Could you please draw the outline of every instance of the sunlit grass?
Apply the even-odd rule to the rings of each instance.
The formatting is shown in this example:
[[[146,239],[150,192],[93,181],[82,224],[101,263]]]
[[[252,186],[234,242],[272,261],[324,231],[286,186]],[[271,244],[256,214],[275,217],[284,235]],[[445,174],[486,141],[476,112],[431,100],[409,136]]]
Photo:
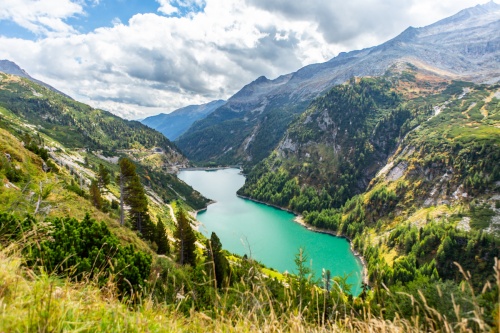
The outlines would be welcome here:
[[[473,301],[472,319],[461,318],[457,309],[457,320],[453,322],[426,305],[426,301],[422,295],[413,299],[416,311],[414,316],[408,319],[396,318],[392,320],[387,320],[371,313],[370,309],[361,301],[358,311],[336,315],[330,318],[306,319],[303,311],[285,311],[297,296],[293,290],[288,292],[289,300],[276,306],[281,312],[265,310],[273,303],[259,277],[241,293],[242,304],[236,304],[229,310],[225,310],[227,300],[223,290],[216,293],[214,301],[222,305],[209,313],[192,310],[187,314],[183,314],[177,310],[179,304],[169,305],[155,302],[148,293],[137,295],[136,302],[132,303],[127,299],[119,300],[116,287],[112,280],[106,285],[98,289],[94,280],[75,282],[43,272],[36,273],[23,265],[23,260],[19,253],[22,244],[14,243],[0,250],[0,332],[422,332],[425,323],[427,332],[494,332],[498,327],[490,327],[485,324],[481,307]],[[315,289],[318,305],[322,299],[322,290]],[[500,279],[500,267],[496,261],[497,284]],[[471,288],[466,277],[463,288]],[[442,297],[453,297],[451,294]]]

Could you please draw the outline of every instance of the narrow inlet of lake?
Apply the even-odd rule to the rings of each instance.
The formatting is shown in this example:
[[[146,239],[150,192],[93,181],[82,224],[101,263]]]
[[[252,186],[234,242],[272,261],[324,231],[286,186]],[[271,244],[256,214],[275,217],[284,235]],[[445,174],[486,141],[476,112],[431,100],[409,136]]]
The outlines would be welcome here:
[[[348,275],[348,283],[352,285],[351,291],[353,295],[358,295],[361,290],[362,274],[362,266],[359,259],[352,253],[349,242],[343,238],[311,231],[295,222],[293,214],[276,208],[237,197],[236,191],[243,186],[245,179],[238,169],[219,169],[214,171],[194,170],[184,170],[179,173],[178,177],[208,198],[217,202],[208,206],[207,210],[199,213],[197,218],[202,224],[199,231],[209,238],[212,231],[217,234],[226,250],[239,255],[246,255],[261,262],[268,267],[284,272],[296,273],[296,266],[294,262],[295,255],[303,248],[316,279],[321,279],[323,269],[331,271],[331,277]]]

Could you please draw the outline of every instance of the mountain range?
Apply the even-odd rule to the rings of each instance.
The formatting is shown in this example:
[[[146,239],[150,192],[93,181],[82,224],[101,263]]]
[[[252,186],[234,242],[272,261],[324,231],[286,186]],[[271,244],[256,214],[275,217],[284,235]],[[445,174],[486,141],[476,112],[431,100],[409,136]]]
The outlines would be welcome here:
[[[214,112],[204,119],[193,125],[190,129],[177,139],[177,144],[190,159],[197,162],[215,161],[222,164],[246,163],[253,165],[265,158],[276,146],[289,125],[295,117],[305,111],[310,102],[332,87],[347,81],[352,77],[381,76],[391,68],[411,64],[420,70],[454,80],[465,80],[480,83],[492,83],[500,80],[500,67],[498,61],[500,54],[500,6],[494,2],[489,3],[460,11],[455,15],[422,28],[408,28],[398,36],[378,46],[341,54],[327,62],[307,66],[295,72],[270,80],[265,77],[261,77],[245,86]]]
[[[0,295],[7,311],[0,311],[0,331],[22,331],[30,327],[46,330],[121,330],[148,331],[176,329],[180,331],[361,331],[492,332],[498,330],[500,271],[500,135],[500,6],[493,2],[477,6],[423,28],[409,28],[395,38],[379,46],[341,54],[326,63],[311,65],[272,80],[260,76],[228,100],[187,107],[170,114],[151,117],[149,126],[163,125],[169,135],[180,135],[174,143],[159,132],[136,121],[128,121],[74,100],[34,79],[12,62],[0,61],[0,260],[2,283]],[[196,220],[183,210],[198,211],[210,202],[175,176],[177,169],[194,165],[186,156],[202,165],[242,163],[246,180],[238,195],[297,213],[297,221],[319,232],[350,238],[351,247],[362,260],[366,280],[361,295],[351,295],[346,277],[331,277],[328,270],[318,279],[309,276],[307,255],[297,244],[296,274],[281,274],[246,257],[227,253],[214,232],[209,239],[191,232],[188,222]],[[130,221],[119,224],[120,213],[133,208],[142,209],[144,228],[131,229]],[[128,186],[123,186],[122,166],[116,163],[124,156],[128,171]],[[119,206],[120,195],[128,192],[130,207]],[[326,249],[334,260],[340,260],[333,249]],[[161,235],[168,239],[160,254]],[[185,264],[185,254],[192,258]]]
[[[188,130],[191,125],[198,120],[205,118],[218,108],[225,104],[225,101],[221,100],[217,100],[201,105],[191,105],[176,110],[170,113],[151,116],[141,120],[142,123],[162,133],[170,140],[175,140],[187,130]]]

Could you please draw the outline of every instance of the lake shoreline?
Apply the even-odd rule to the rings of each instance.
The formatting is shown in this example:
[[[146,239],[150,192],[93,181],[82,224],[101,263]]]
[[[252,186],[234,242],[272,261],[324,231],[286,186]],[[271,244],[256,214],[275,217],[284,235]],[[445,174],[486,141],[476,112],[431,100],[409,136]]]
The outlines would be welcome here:
[[[240,166],[227,166],[225,167],[196,167],[180,168],[178,169],[177,174],[181,172],[182,171],[205,171],[209,172],[213,171],[229,169],[239,169],[240,171],[242,170]]]
[[[363,268],[362,273],[362,282],[367,285],[369,285],[368,274],[367,264],[365,258],[359,252],[354,249],[352,241],[350,238],[341,234],[334,233],[334,232],[327,229],[319,228],[313,226],[306,223],[302,215],[296,215],[293,221],[301,225],[305,228],[311,231],[319,233],[328,234],[337,237],[346,239],[349,242],[351,251],[355,257],[359,259]]]
[[[277,211],[285,212],[289,214],[293,214],[293,216],[288,215],[287,219],[296,223],[299,229],[303,227],[303,230],[311,231],[318,234],[324,234],[329,236],[333,236],[339,239],[343,238],[350,243],[347,247],[344,242],[343,248],[350,253],[351,259],[353,255],[357,265],[357,269],[349,263],[349,271],[356,272],[356,273],[350,277],[357,280],[353,286],[355,290],[356,294],[362,290],[364,284],[368,284],[367,264],[365,259],[361,254],[354,250],[352,241],[347,237],[336,233],[332,231],[315,227],[306,223],[302,215],[289,209],[241,195],[237,193],[245,181],[243,179],[241,184],[231,189],[232,194],[236,200],[236,198],[246,200],[270,207],[276,210],[275,214],[282,214]],[[244,177],[241,168],[229,166],[230,167],[205,168],[207,167],[189,168],[182,169],[182,171],[190,171],[201,172],[200,175],[204,174],[208,175],[211,171],[215,172],[219,170],[222,174],[226,174],[228,169],[236,169],[228,173],[231,175],[236,175],[236,173]],[[219,188],[225,180],[218,180],[214,182],[210,180],[217,179],[219,178],[210,177],[199,184],[203,184],[200,188],[202,189],[208,185],[209,185],[211,190],[205,193],[212,193],[212,195],[217,196],[213,190]],[[204,208],[194,211],[191,215],[197,220],[200,216],[197,214],[207,211],[209,206],[216,202],[212,199]],[[326,247],[322,249],[323,257],[333,254],[330,251],[334,248]],[[338,268],[334,270],[340,270],[337,275],[342,275],[342,270],[345,271],[345,267],[343,270],[337,263]],[[291,226],[287,229],[297,230],[297,226]],[[324,240],[335,244],[337,241],[333,239],[329,240]],[[294,241],[296,245],[300,240],[298,239]],[[201,222],[197,227],[198,231],[201,226]],[[234,240],[234,236],[227,239],[229,239]],[[321,271],[315,273],[322,275]]]
[[[362,268],[362,282],[367,285],[369,285],[367,264],[365,258],[359,252],[354,249],[352,241],[350,238],[341,234],[338,234],[330,230],[316,227],[306,223],[302,215],[297,213],[293,211],[279,206],[271,204],[242,195],[236,194],[240,198],[244,199],[269,206],[280,210],[288,212],[295,215],[294,222],[311,231],[319,233],[326,234],[336,237],[345,239],[349,242],[351,251],[356,258],[361,262]]]

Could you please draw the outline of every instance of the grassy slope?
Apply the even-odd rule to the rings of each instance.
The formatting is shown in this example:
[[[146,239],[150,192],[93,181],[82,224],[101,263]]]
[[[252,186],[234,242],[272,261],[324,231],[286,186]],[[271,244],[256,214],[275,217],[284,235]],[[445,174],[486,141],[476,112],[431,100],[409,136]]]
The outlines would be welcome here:
[[[454,332],[470,332],[465,321],[455,326],[444,317],[435,314],[432,309],[427,308],[421,317],[417,316],[409,320],[395,318],[393,321],[384,320],[367,313],[361,317],[353,314],[337,318],[336,322],[323,324],[311,324],[299,313],[291,312],[279,317],[273,313],[266,315],[264,309],[267,299],[262,299],[247,310],[243,305],[227,313],[219,312],[210,317],[201,312],[193,311],[187,316],[180,314],[173,307],[155,303],[145,297],[141,303],[135,305],[118,300],[112,283],[105,288],[98,289],[92,280],[76,283],[44,274],[36,274],[21,265],[22,260],[16,253],[16,243],[8,248],[0,250],[0,331],[5,332],[29,331],[46,332],[217,332],[420,332],[421,321],[428,321]],[[485,325],[478,307],[474,312],[473,316],[479,325]],[[488,326],[479,326],[481,331],[486,331]],[[416,300],[416,304],[422,304],[420,300]]]
[[[497,183],[500,178],[498,163],[500,159],[500,99],[494,96],[500,95],[500,86],[476,86],[468,89],[465,95],[460,87],[454,87],[458,90],[447,100],[438,104],[439,110],[436,114],[418,128],[407,135],[390,161],[389,167],[373,180],[367,197],[382,185],[399,192],[398,204],[396,210],[398,223],[407,220],[415,224],[424,223],[429,217],[435,219],[445,216],[457,216],[459,211],[463,215],[472,215],[466,211],[482,202],[486,202],[493,210],[500,190]],[[395,172],[398,167],[400,172]],[[483,228],[489,227],[488,223]]]
[[[169,306],[151,302],[147,297],[143,299],[141,305],[133,307],[117,299],[113,285],[99,291],[92,283],[78,284],[42,274],[38,275],[20,266],[21,261],[14,250],[2,249],[0,257],[0,300],[4,306],[0,307],[0,330],[11,331],[15,330],[60,331],[66,330],[109,331],[233,331],[237,332],[262,330],[267,331],[366,331],[375,329],[389,331],[418,331],[418,323],[395,319],[393,323],[374,317],[348,316],[340,319],[332,326],[313,325],[298,313],[290,313],[285,316],[266,315],[259,307],[247,309],[237,307],[230,313],[216,314],[214,320],[199,312],[193,312],[186,318]],[[461,88],[452,100],[440,114],[407,137],[405,145],[423,148],[393,159],[398,163],[404,161],[410,164],[402,178],[392,181],[382,177],[374,181],[368,192],[360,199],[369,214],[373,194],[385,187],[390,191],[406,190],[402,195],[403,199],[396,210],[381,210],[376,213],[385,222],[380,230],[373,224],[366,229],[374,245],[385,234],[402,222],[422,221],[421,216],[436,218],[454,214],[461,207],[441,204],[414,210],[413,205],[420,207],[425,198],[414,197],[416,192],[428,193],[435,181],[417,178],[430,169],[441,170],[446,167],[465,167],[489,176],[493,171],[487,167],[492,163],[474,163],[464,166],[460,159],[454,159],[450,165],[450,156],[458,141],[463,151],[482,151],[488,156],[488,147],[498,147],[497,119],[498,101],[494,94],[497,88],[477,88],[459,100]],[[0,129],[0,152],[10,154],[13,166],[20,174],[29,176],[10,183],[2,173],[3,185],[0,189],[0,207],[18,214],[34,213],[38,194],[42,196],[38,217],[71,215],[80,219],[88,210],[94,218],[106,221],[123,242],[136,244],[139,248],[147,250],[147,246],[128,229],[119,227],[116,222],[117,214],[105,214],[94,209],[89,202],[65,187],[74,177],[65,167],[61,167],[58,174],[43,172],[41,158],[25,149],[17,138],[5,130]],[[91,174],[95,172],[79,161],[88,156],[91,165],[100,161],[97,157],[80,152],[67,150],[49,136],[42,133],[43,140],[63,149],[58,154],[74,155],[81,172]],[[2,124],[9,123],[8,129],[16,133],[30,129],[6,109],[2,109]],[[382,245],[380,249],[385,249],[384,258],[390,263],[397,259],[397,249]],[[168,218],[168,212],[164,210],[151,199],[154,215],[162,214],[164,220]],[[348,221],[351,210],[346,208],[341,220]],[[467,179],[457,178],[453,186],[460,186]],[[482,193],[483,189],[472,186],[470,193]],[[425,150],[427,143],[432,149],[432,154]],[[117,194],[116,187],[111,186],[111,192]],[[456,122],[449,126],[448,121]],[[482,320],[478,313],[477,320]]]
[[[45,144],[50,147],[62,147],[78,152],[81,156],[84,151],[116,157],[129,156],[138,164],[143,182],[153,188],[164,201],[171,201],[179,198],[178,192],[189,205],[196,209],[202,209],[208,201],[198,193],[172,175],[178,168],[188,166],[189,162],[168,139],[161,134],[135,121],[128,121],[115,116],[108,112],[96,109],[65,97],[27,80],[11,75],[0,73],[0,125],[20,137],[26,132],[31,135],[37,133],[45,139]],[[157,148],[162,152],[156,152],[152,150]]]
[[[124,244],[133,244],[140,249],[150,252],[149,246],[139,239],[133,231],[119,226],[117,213],[113,211],[109,213],[104,213],[92,206],[89,200],[80,196],[66,187],[74,178],[67,169],[63,167],[59,168],[59,172],[51,172],[45,173],[42,169],[43,161],[39,156],[24,148],[21,142],[6,130],[0,128],[0,152],[11,154],[11,165],[23,176],[18,182],[10,182],[5,175],[5,168],[0,168],[0,177],[2,181],[0,188],[0,211],[12,213],[21,217],[27,214],[35,214],[38,198],[42,197],[36,217],[42,219],[46,217],[59,217],[70,216],[81,220],[87,212],[97,220],[105,221],[108,225]],[[165,220],[169,220],[169,213],[163,208],[160,216]],[[160,208],[154,208],[156,212]],[[89,169],[89,173],[94,172]]]

